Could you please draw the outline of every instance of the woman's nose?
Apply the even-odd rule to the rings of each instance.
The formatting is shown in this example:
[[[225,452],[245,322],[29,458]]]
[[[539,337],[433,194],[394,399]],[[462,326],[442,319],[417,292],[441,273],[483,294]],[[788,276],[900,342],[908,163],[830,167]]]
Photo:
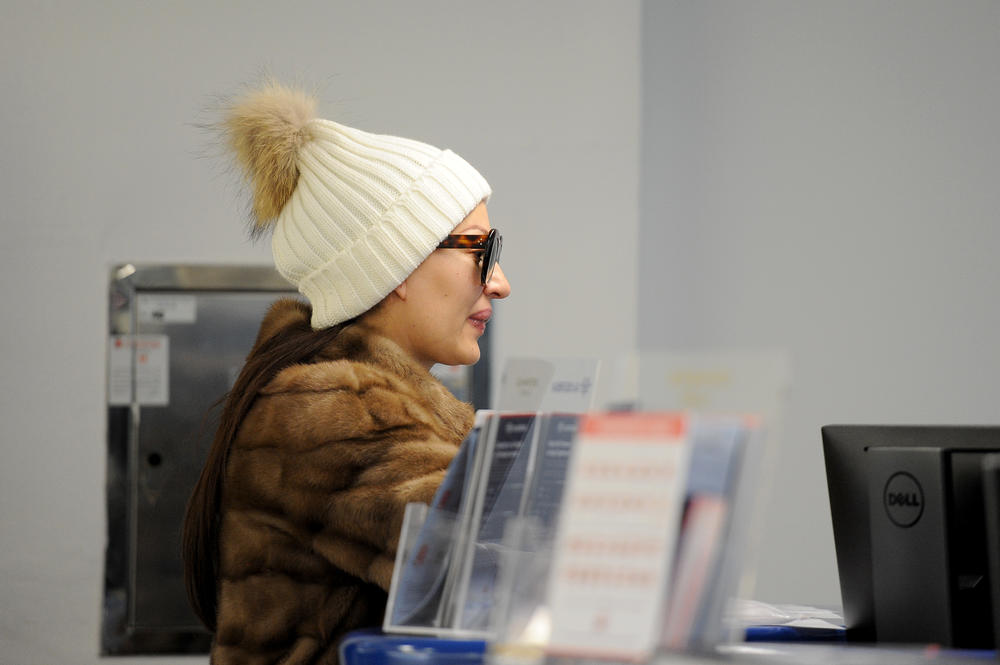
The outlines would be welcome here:
[[[498,263],[494,268],[493,273],[484,289],[489,298],[504,299],[510,294],[511,288],[509,283],[500,265]]]

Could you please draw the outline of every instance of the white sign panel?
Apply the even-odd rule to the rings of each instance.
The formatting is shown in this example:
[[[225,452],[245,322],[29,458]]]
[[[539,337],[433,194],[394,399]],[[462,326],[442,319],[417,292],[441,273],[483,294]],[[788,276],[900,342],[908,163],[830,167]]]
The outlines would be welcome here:
[[[783,352],[706,352],[645,352],[639,356],[639,395],[642,407],[648,410],[665,410],[688,409],[705,412],[756,413],[771,417],[780,415],[787,397],[791,375],[789,355]]]
[[[141,294],[137,299],[137,315],[140,323],[195,323],[197,314],[197,303],[195,295],[185,294],[168,294]]]
[[[544,411],[571,413],[584,413],[592,407],[598,379],[599,360],[587,358],[510,358],[505,364],[497,407],[501,411],[526,412]]]

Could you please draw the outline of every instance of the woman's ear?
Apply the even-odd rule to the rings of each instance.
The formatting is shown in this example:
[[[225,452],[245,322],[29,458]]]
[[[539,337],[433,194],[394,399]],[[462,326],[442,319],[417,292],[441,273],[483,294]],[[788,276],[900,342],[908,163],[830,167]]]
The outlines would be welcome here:
[[[406,292],[407,282],[405,279],[400,285],[396,287],[393,291],[402,301],[406,301]]]

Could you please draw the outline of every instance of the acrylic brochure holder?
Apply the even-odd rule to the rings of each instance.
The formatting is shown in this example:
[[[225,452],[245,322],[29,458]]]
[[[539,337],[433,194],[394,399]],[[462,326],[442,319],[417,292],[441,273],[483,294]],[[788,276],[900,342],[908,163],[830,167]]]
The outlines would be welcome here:
[[[574,445],[558,522],[548,528],[528,515],[508,523],[505,553],[493,619],[492,650],[499,661],[533,662],[543,657],[641,662],[660,652],[706,652],[735,638],[725,618],[726,607],[739,587],[747,555],[750,515],[754,510],[764,433],[761,423],[753,418],[661,413],[617,413],[584,415],[580,428],[594,430],[593,420],[624,420],[623,434],[607,437],[581,436]],[[680,423],[684,433],[671,439],[665,436],[651,446],[645,434],[649,420]],[[652,470],[680,463],[684,471],[673,486]],[[644,506],[656,506],[646,522],[642,522]],[[627,520],[638,522],[624,530],[614,522]],[[616,482],[631,471],[634,475],[625,483]],[[640,606],[646,609],[634,616],[629,609]],[[650,451],[675,447],[676,453]]]
[[[591,408],[600,363],[592,358],[509,358],[504,365],[497,404],[505,411],[478,411],[474,429],[463,443],[431,505],[410,505],[405,515],[383,629],[418,634],[461,636],[488,636],[497,574],[506,521],[524,514],[527,492],[542,492],[554,509],[558,507],[558,490],[565,476],[565,465],[574,430],[558,432],[544,450],[538,450],[536,422],[548,432],[550,416],[539,416],[540,410],[582,412]]]
[[[407,505],[384,625],[384,631],[458,637],[491,637],[493,618],[502,558],[506,555],[505,533],[509,521],[527,517],[547,526],[554,523],[578,416],[571,414],[482,412],[477,415],[477,425],[461,447],[431,505],[413,504]]]
[[[770,435],[768,417],[712,414],[711,402],[705,412],[677,409],[593,413],[588,402],[577,412],[548,410],[479,411],[474,429],[462,445],[431,505],[411,504],[406,511],[383,628],[385,632],[489,641],[492,659],[522,662],[565,657],[641,661],[663,651],[705,651],[732,640],[734,627],[726,622],[727,603],[744,592],[745,566],[752,549],[759,507],[760,473]],[[510,364],[503,381],[521,391],[522,406],[544,404],[559,371],[532,360]],[[728,404],[716,411],[747,413]],[[666,400],[646,397],[646,401],[661,406]]]
[[[383,628],[385,632],[490,641],[502,653],[540,650],[550,655],[602,655],[601,640],[629,644],[639,650],[622,654],[624,661],[659,650],[702,650],[728,640],[724,611],[741,575],[763,430],[755,419],[673,413],[560,414],[479,412],[478,426],[465,442],[431,506],[412,504],[407,506]],[[638,633],[619,636],[612,630],[617,620],[602,604],[625,608],[643,603],[647,622]],[[566,646],[579,640],[562,628],[582,623],[596,635],[592,653],[567,653]],[[679,432],[672,438],[650,441],[647,422],[668,423]],[[581,425],[590,432],[613,423],[611,437],[580,436]],[[605,637],[590,629],[590,622],[611,631]]]

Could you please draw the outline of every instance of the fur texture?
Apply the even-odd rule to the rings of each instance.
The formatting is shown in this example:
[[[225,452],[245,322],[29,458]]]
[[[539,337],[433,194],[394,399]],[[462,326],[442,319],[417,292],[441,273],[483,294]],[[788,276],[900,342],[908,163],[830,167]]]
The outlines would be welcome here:
[[[289,88],[272,81],[268,81],[231,106],[226,115],[224,127],[228,143],[252,188],[253,235],[264,232],[276,218],[294,190],[298,179],[298,154],[302,146],[311,139],[307,125],[315,116],[315,99],[302,91]]]
[[[338,638],[351,629],[381,624],[405,505],[410,501],[430,502],[457,448],[473,424],[473,408],[453,397],[446,388],[392,342],[357,324],[345,328],[311,363],[293,366],[279,373],[259,397],[240,428],[229,459],[223,492],[220,543],[220,599],[212,663],[336,663]],[[279,301],[267,316],[261,330],[262,338],[288,325],[308,325],[309,307],[294,301]]]

